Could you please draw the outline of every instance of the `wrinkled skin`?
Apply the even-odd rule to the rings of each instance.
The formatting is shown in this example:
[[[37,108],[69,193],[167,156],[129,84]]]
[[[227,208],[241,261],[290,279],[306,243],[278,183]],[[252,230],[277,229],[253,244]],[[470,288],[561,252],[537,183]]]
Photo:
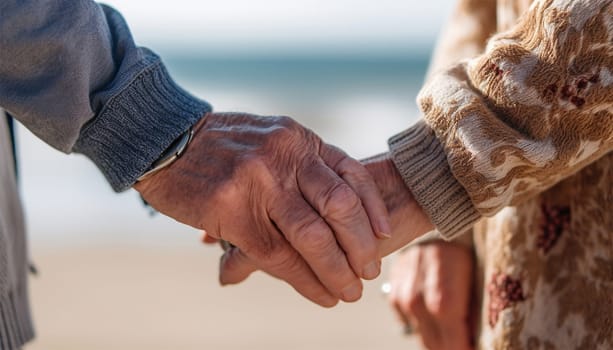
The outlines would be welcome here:
[[[373,178],[382,196],[390,216],[392,231],[392,237],[379,242],[379,255],[386,256],[404,247],[415,239],[434,229],[434,226],[427,215],[416,201],[389,156],[389,154],[382,154],[362,161],[362,162]]]
[[[286,117],[262,117],[245,114],[221,114],[209,113],[196,125],[194,137],[185,154],[171,165],[134,186],[156,210],[186,224],[204,230],[211,239],[222,239],[234,245],[222,258],[220,272],[221,284],[238,283],[257,268],[288,282],[300,293],[317,304],[327,307],[335,305],[339,300],[354,301],[361,297],[362,287],[361,278],[372,279],[380,274],[379,241],[391,234],[387,210],[370,173],[358,162],[337,149],[324,143],[312,132]]]
[[[430,220],[415,200],[387,154],[383,154],[363,161],[364,165],[374,180],[379,192],[382,196],[390,216],[392,232],[391,238],[378,241],[378,256],[385,256],[405,246],[416,238],[434,229]],[[238,283],[247,278],[250,274],[258,269],[257,265],[235,259],[236,250],[232,248],[224,253],[219,271],[223,279],[224,274],[232,273],[236,278],[230,283]],[[206,243],[217,243],[217,239],[205,233],[202,240]],[[234,261],[230,265],[228,261]]]

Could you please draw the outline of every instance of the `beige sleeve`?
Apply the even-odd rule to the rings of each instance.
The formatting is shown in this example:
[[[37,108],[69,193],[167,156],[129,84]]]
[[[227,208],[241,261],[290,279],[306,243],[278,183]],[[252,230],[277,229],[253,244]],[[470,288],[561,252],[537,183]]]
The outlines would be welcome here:
[[[488,39],[495,33],[497,25],[496,20],[496,0],[458,0],[454,9],[450,17],[438,38],[436,47],[428,69],[427,80],[436,73],[454,64],[458,63],[462,60],[474,57],[484,51]]]
[[[446,24],[440,34],[426,76],[426,80],[431,79],[434,73],[468,58],[474,57],[484,50],[488,38],[494,34],[497,26],[496,19],[496,0],[458,0]],[[433,231],[413,241],[411,245],[425,244],[441,240],[442,236],[439,232]],[[472,234],[464,234],[454,238],[452,242],[465,246],[472,246],[473,242]]]
[[[490,39],[484,53],[438,73],[424,87],[417,100],[425,119],[391,139],[389,143],[395,164],[417,200],[428,213],[443,236],[450,238],[467,230],[480,217],[493,215],[506,206],[516,204],[549,188],[612,150],[613,146],[613,0],[576,1],[570,0],[537,0],[513,28]]]

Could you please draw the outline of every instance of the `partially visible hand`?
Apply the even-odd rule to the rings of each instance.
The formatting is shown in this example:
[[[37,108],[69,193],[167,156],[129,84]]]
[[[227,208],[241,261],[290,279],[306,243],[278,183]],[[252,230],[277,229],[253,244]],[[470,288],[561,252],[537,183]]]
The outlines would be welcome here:
[[[213,239],[222,239],[235,245],[222,256],[219,278],[223,284],[239,283],[257,268],[286,281],[307,298],[323,306],[334,306],[339,300],[354,301],[360,298],[362,290],[361,278],[372,279],[378,276],[380,269],[377,237],[387,236],[391,231],[385,206],[371,176],[362,165],[339,150],[322,142],[315,134],[286,117],[261,117],[244,114],[216,114],[210,113],[197,124],[194,137],[185,154],[170,166],[135,186],[147,202],[161,212],[181,222],[203,230]]]
[[[429,349],[450,349],[455,350],[470,349],[471,342],[469,325],[470,295],[472,284],[473,262],[469,248],[453,243],[439,242],[410,247],[401,255],[392,268],[390,302],[404,324],[410,324],[417,329],[425,346]],[[392,223],[392,238],[381,242],[379,252],[383,257],[405,246],[413,240],[434,229],[433,225],[427,215],[415,200],[388,155],[384,154],[362,161],[374,178],[386,204]]]
[[[380,242],[379,251],[381,256],[386,256],[402,248],[415,239],[434,229],[434,226],[427,215],[414,198],[411,192],[407,187],[388,154],[384,154],[361,161],[374,179],[377,186],[383,198],[390,216],[392,229],[392,238]]]
[[[473,261],[470,248],[458,244],[439,241],[412,246],[399,255],[392,268],[390,276],[391,290],[389,297],[390,303],[404,325],[409,324],[417,330],[425,347],[431,350],[456,350],[471,349],[470,303],[473,271]]]

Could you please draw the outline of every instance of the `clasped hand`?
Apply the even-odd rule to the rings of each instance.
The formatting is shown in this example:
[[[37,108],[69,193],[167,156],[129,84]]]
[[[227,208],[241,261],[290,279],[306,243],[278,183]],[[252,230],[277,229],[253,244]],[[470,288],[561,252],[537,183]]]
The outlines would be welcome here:
[[[392,234],[387,209],[377,184],[364,166],[338,149],[325,143],[315,134],[287,117],[262,117],[244,114],[221,114],[209,113],[194,127],[195,135],[185,154],[175,163],[134,186],[155,209],[183,223],[206,231],[207,237],[226,240],[234,246],[221,257],[220,281],[224,284],[241,282],[257,268],[286,281],[305,297],[322,306],[331,307],[341,300],[350,302],[360,299],[362,292],[361,279],[373,279],[379,275],[381,263],[380,241]]]

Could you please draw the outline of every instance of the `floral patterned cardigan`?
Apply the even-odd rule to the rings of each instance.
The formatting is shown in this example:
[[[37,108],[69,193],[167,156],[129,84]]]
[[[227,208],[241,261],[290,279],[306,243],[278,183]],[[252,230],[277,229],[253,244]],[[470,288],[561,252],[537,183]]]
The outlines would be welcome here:
[[[427,82],[417,99],[424,120],[389,140],[392,156],[404,179],[443,237],[449,239],[472,232],[479,270],[476,291],[479,306],[478,348],[490,349],[613,349],[613,151],[613,0],[460,0],[438,45]]]

